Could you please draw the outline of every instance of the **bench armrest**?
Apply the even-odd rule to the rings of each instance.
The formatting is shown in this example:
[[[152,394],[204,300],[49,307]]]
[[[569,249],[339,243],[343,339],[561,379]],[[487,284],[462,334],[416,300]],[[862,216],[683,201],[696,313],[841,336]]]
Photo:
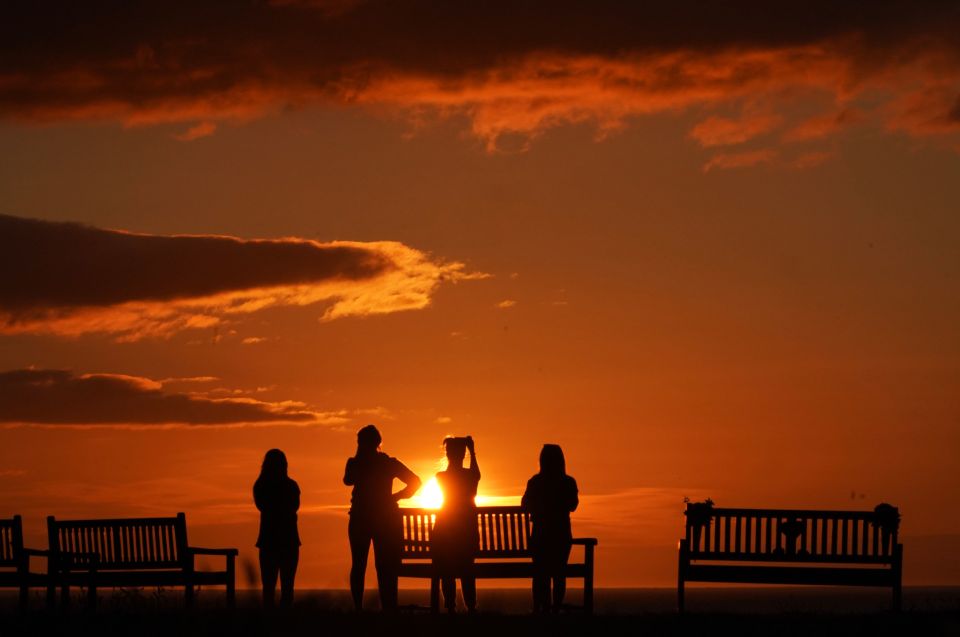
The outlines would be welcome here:
[[[44,557],[50,560],[50,552],[46,549],[30,549],[24,546],[23,551],[23,556],[29,563],[31,557]]]
[[[238,549],[234,548],[212,548],[188,547],[188,551],[194,555],[212,555],[231,556],[236,557],[238,554]]]
[[[25,547],[21,549],[18,570],[25,573],[30,573],[31,559],[33,557],[45,557],[49,560],[50,553],[49,550],[35,549]]]
[[[22,553],[27,556],[30,557],[36,556],[41,557],[50,557],[50,551],[45,549],[34,549],[26,547],[22,549]]]
[[[598,544],[598,538],[572,538],[572,545],[595,546]]]
[[[188,563],[188,567],[191,572],[195,572],[195,559],[197,555],[218,556],[223,556],[225,560],[226,573],[229,580],[227,584],[229,598],[232,594],[235,578],[236,561],[239,553],[238,549],[234,548],[215,548],[187,547]]]

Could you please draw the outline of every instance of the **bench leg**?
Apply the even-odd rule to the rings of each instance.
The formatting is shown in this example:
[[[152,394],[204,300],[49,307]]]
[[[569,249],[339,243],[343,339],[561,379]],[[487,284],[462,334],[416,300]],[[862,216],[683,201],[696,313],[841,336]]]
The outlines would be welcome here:
[[[440,581],[438,577],[431,577],[430,602],[430,608],[432,613],[439,613],[440,601]]]
[[[186,583],[184,593],[185,606],[188,610],[192,609],[194,605],[194,587],[192,583]]]
[[[24,585],[20,587],[19,596],[19,607],[20,611],[26,611],[28,607],[29,601],[29,590],[28,586]]]
[[[235,559],[233,555],[229,555],[227,558],[227,567],[226,600],[229,608],[235,608]]]
[[[592,543],[585,545],[585,555],[586,573],[584,579],[584,609],[586,614],[592,615],[594,608],[594,575],[595,553],[595,547]]]
[[[683,614],[685,607],[685,576],[686,568],[689,563],[689,547],[688,540],[685,538],[680,540],[678,554],[678,586],[677,591],[678,613]]]
[[[903,548],[902,544],[897,544],[894,549],[895,553],[894,558],[893,572],[892,574],[894,578],[892,590],[892,603],[893,611],[899,613],[902,607],[902,570]]]
[[[88,586],[88,596],[87,594],[88,609],[92,611],[96,609],[97,603],[97,589],[95,585],[92,584]]]

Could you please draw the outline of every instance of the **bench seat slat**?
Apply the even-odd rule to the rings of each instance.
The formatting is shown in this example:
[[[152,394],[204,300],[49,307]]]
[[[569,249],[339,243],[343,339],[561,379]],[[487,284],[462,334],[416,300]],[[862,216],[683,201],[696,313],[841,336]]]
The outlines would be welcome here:
[[[48,580],[45,574],[33,573],[22,574],[16,571],[9,570],[7,571],[0,571],[0,587],[19,587],[22,583],[26,583],[29,587],[36,587],[45,586]]]
[[[534,574],[534,569],[531,561],[502,562],[485,562],[479,561],[474,564],[473,571],[475,577],[483,579],[496,578],[510,579],[521,578],[532,578]],[[400,576],[412,578],[432,578],[436,574],[430,562],[423,562],[404,562],[400,568]],[[584,577],[586,573],[586,567],[582,564],[569,564],[564,572],[567,577],[577,578]]]
[[[893,584],[893,573],[891,569],[837,568],[758,566],[695,565],[690,565],[688,581],[709,582],[727,582],[769,584],[853,585],[864,586],[881,586],[888,587]]]
[[[891,564],[891,558],[886,556],[821,555],[811,554],[805,555],[801,554],[775,553],[766,554],[748,553],[697,553],[689,552],[690,561],[736,561],[800,563],[829,563],[844,564],[887,565]]]
[[[183,586],[189,583],[195,585],[223,585],[227,583],[227,573],[218,571],[199,571],[189,574],[181,570],[162,569],[149,571],[137,570],[97,571],[95,575],[97,586],[104,587],[128,587]],[[70,572],[61,576],[57,581],[74,586],[85,586],[89,581],[89,572],[80,570]]]

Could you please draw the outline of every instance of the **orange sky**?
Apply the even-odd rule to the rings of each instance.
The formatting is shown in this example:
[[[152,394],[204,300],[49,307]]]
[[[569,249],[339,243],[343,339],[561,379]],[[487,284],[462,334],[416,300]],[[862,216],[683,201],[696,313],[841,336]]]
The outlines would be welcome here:
[[[0,515],[23,514],[31,543],[43,546],[44,518],[187,513],[193,543],[236,546],[252,564],[257,519],[250,492],[265,450],[283,448],[303,492],[300,586],[347,588],[346,489],[339,481],[358,426],[375,421],[384,434],[384,448],[426,479],[436,472],[445,434],[475,436],[485,497],[517,498],[533,471],[541,443],[559,442],[582,492],[574,534],[599,536],[598,586],[672,585],[685,496],[731,506],[870,508],[884,500],[902,508],[907,584],[960,584],[960,219],[960,51],[943,33],[960,23],[957,12],[892,1],[860,16],[838,9],[818,22],[789,2],[782,14],[688,16],[677,8],[649,8],[645,16],[601,2],[588,23],[564,2],[547,18],[492,2],[484,15],[445,13],[426,0],[410,3],[404,21],[380,2],[265,3],[246,14],[165,15],[134,29],[114,29],[123,16],[97,12],[72,31],[69,16],[20,15],[0,28],[0,261],[6,274],[0,296]],[[40,33],[45,47],[33,47],[22,33]]]

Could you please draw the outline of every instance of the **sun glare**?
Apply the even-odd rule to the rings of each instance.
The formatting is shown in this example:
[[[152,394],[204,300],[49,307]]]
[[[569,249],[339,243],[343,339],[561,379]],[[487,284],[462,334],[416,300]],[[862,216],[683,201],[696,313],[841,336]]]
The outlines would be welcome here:
[[[435,476],[425,483],[418,493],[412,499],[416,505],[424,508],[435,509],[441,508],[443,504],[443,495]]]

